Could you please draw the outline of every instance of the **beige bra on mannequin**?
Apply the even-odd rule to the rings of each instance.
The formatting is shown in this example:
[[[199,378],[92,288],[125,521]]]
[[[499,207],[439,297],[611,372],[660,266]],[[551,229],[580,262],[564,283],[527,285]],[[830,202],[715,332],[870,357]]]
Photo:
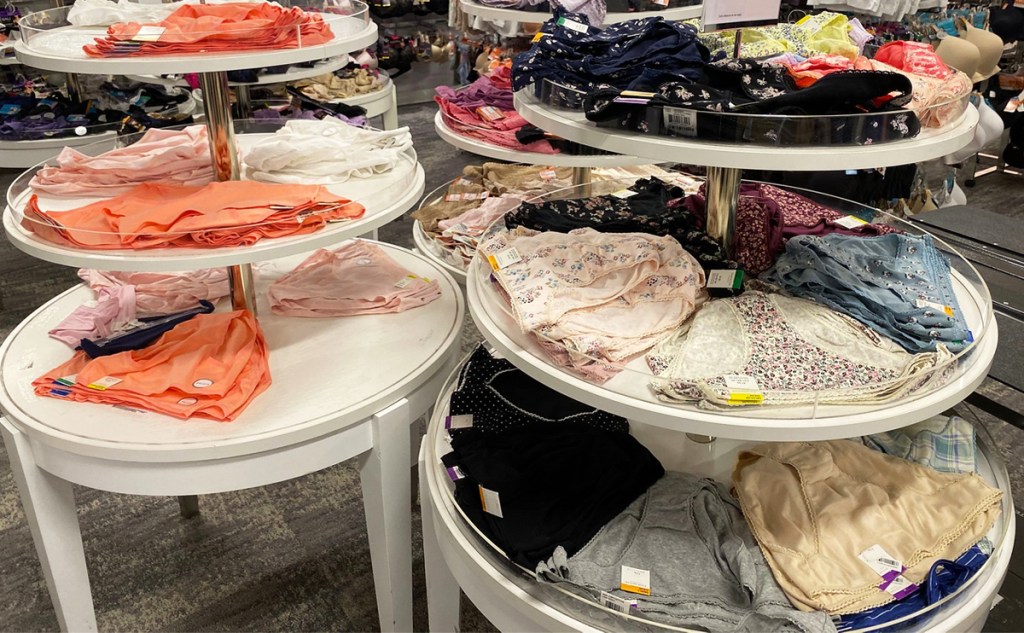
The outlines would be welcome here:
[[[999,62],[1003,52],[1003,43],[1001,38],[994,33],[983,29],[979,29],[967,23],[963,38],[977,47],[979,51],[979,61],[977,72],[972,78],[976,82],[989,78],[999,72]]]
[[[938,55],[946,65],[961,71],[973,79],[971,81],[981,81],[977,79],[981,55],[977,46],[964,38],[954,37],[945,37],[940,41],[935,50]]]

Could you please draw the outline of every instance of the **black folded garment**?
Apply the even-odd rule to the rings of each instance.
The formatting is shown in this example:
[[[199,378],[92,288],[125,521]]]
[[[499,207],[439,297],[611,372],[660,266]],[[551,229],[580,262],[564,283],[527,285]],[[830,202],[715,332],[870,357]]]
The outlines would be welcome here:
[[[514,428],[520,428],[538,422],[563,422],[588,425],[596,429],[620,433],[628,433],[628,422],[623,418],[576,401],[538,382],[513,366],[508,360],[496,358],[481,345],[476,348],[460,371],[457,388],[450,397],[448,426],[453,437],[470,425],[482,433],[502,433]]]
[[[664,474],[664,469],[655,457],[633,437],[625,433],[602,431],[583,424],[560,422],[538,422],[497,434],[489,434],[470,428],[452,438],[453,452],[443,456],[443,463],[460,477],[455,483],[455,499],[468,518],[513,561],[530,569],[551,556],[557,546],[564,547],[569,556],[575,554],[609,521],[621,512]]]
[[[730,269],[738,266],[727,258],[720,244],[703,231],[702,220],[683,206],[684,192],[678,187],[669,185],[655,178],[637,180],[633,185],[615,194],[580,199],[550,200],[536,203],[524,202],[505,215],[505,226],[510,229],[519,226],[539,231],[552,231],[566,233],[575,229],[588,228],[607,233],[644,233],[675,238],[687,252],[694,256],[704,269]]]
[[[912,84],[904,74],[890,72],[853,70],[830,73],[805,89],[794,88],[783,67],[747,60],[732,60],[727,64],[708,64],[705,69],[709,84],[670,82],[660,85],[655,93],[646,93],[603,88],[590,92],[585,101],[586,117],[602,126],[655,134],[693,137],[705,140],[776,145],[842,145],[879,143],[915,137],[920,131],[921,123],[912,111],[903,108],[912,97]]]

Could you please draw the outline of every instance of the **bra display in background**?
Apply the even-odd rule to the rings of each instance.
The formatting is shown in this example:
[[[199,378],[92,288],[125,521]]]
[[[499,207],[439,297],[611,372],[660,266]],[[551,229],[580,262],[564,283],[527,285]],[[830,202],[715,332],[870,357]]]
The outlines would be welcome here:
[[[38,140],[51,138],[76,137],[103,132],[131,133],[142,127],[165,127],[191,123],[196,105],[188,91],[88,75],[80,76],[80,82],[86,100],[77,102],[67,96],[67,89],[32,76],[20,74],[0,87],[0,141]],[[51,76],[56,81],[60,76]]]

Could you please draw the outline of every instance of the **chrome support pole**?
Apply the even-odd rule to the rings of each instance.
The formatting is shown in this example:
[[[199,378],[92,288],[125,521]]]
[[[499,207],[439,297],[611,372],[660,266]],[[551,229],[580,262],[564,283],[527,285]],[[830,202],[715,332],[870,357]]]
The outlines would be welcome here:
[[[203,95],[207,128],[215,175],[218,181],[239,180],[239,169],[234,144],[234,134],[231,113],[227,76],[225,72],[200,73],[199,77]]]
[[[215,176],[218,181],[240,180],[238,159],[236,151],[227,77],[225,72],[200,73],[199,78],[203,94],[209,141]],[[243,264],[228,267],[231,301],[235,309],[246,309],[256,316],[256,304],[254,278],[251,265]]]
[[[709,235],[720,243],[728,256],[732,257],[736,208],[738,204],[741,175],[741,170],[732,168],[708,167],[706,184],[707,206],[706,230]]]
[[[577,186],[579,192],[582,197],[589,197],[591,194],[592,172],[590,167],[574,167],[572,175],[573,180],[573,184]]]

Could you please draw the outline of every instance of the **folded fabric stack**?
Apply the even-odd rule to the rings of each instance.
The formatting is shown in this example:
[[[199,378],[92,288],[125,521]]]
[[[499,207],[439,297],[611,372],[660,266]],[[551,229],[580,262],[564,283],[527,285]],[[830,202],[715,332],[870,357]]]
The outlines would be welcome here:
[[[96,339],[109,336],[134,322],[136,318],[135,289],[131,286],[107,287],[98,289],[96,300],[81,305],[53,329],[47,333],[50,337],[65,343],[73,349],[79,347],[81,339]]]
[[[68,23],[77,26],[108,26],[124,22],[133,22],[140,23],[157,22],[166,18],[183,6],[195,3],[195,0],[184,0],[160,3],[144,3],[133,0],[77,0],[72,4],[67,16]],[[220,4],[238,1],[236,0],[204,0],[203,4]]]
[[[793,607],[780,587],[744,520],[739,507],[724,484],[687,474],[669,472],[607,524],[575,554],[560,546],[550,558],[537,566],[538,577],[576,590],[591,600],[607,604],[607,595],[628,606],[629,613],[640,618],[690,630],[718,631],[827,633],[835,629],[826,612],[803,612]],[[626,570],[643,570],[648,584],[638,590],[630,585]]]
[[[688,24],[667,21],[660,17],[650,17],[612,24],[603,30],[595,29],[585,15],[558,11],[554,18],[544,23],[539,37],[528,51],[515,56],[512,72],[512,88],[518,90],[547,80],[584,92],[589,92],[599,87],[611,86],[622,90],[644,90],[660,84],[666,79],[699,81],[702,67],[711,59],[708,49],[698,40],[696,28]]]
[[[982,540],[1000,514],[1002,493],[975,474],[949,474],[874,451],[853,440],[816,442],[780,442],[760,445],[740,453],[732,478],[743,512],[780,585],[798,609],[847,616],[892,603],[924,589],[925,583],[936,579],[936,564],[952,568]]]
[[[458,413],[452,412],[452,452],[441,458],[455,480],[455,500],[473,523],[512,560],[530,569],[550,557],[558,546],[573,554],[581,548],[608,522],[665,473],[657,459],[629,434],[626,420],[591,409],[540,385],[503,360],[489,359],[486,351],[478,348],[460,372],[456,401]]]
[[[307,97],[320,102],[328,102],[340,100],[374,92],[381,90],[388,84],[382,80],[378,71],[349,64],[350,66],[332,73],[328,73],[307,79],[296,81],[290,85]]]
[[[438,254],[454,266],[465,270],[474,255],[480,239],[488,228],[511,210],[518,219],[536,215],[526,210],[547,208],[546,203],[517,207],[521,201],[572,188],[572,170],[568,168],[485,163],[481,166],[469,166],[464,169],[463,176],[455,181],[438,201],[425,204],[412,215],[438,248]],[[669,172],[655,165],[591,169],[592,182],[610,181],[626,183],[643,178],[655,178],[667,187],[682,187],[684,192],[694,192],[700,183],[696,178],[677,172]],[[581,216],[579,228],[590,226],[598,230],[606,230],[597,225],[611,219],[605,214],[604,221],[587,223]],[[551,226],[528,224],[521,220],[522,225],[539,230],[559,230]],[[631,231],[645,231],[638,219]],[[621,205],[616,205],[617,213],[629,212]],[[561,206],[552,213],[566,211]]]
[[[519,226],[538,231],[555,231],[564,233],[580,228],[590,228],[603,233],[644,233],[675,238],[705,268],[735,268],[736,264],[728,260],[720,245],[702,230],[703,221],[683,206],[684,189],[654,178],[638,180],[627,188],[609,195],[577,199],[558,199],[540,202],[524,202],[505,215],[505,226],[511,229]]]
[[[0,139],[9,141],[20,140],[35,140],[65,136],[79,136],[87,132],[115,131],[126,114],[125,109],[100,108],[89,102],[74,102],[57,92],[41,91],[41,95],[35,96],[13,91],[0,95]]]
[[[493,263],[494,277],[509,299],[514,319],[522,331],[532,334],[557,365],[568,367],[596,382],[604,382],[619,372],[625,362],[656,344],[658,340],[679,327],[706,300],[705,275],[698,262],[673,238],[636,233],[604,234],[591,229],[577,229],[566,234],[551,232],[539,233],[521,227],[487,236],[479,245],[479,254]]]
[[[774,186],[758,183],[742,183],[740,189],[740,198],[737,207],[733,243],[733,257],[746,272],[756,275],[771,267],[789,239],[797,236],[838,234],[856,236],[875,236],[898,232],[893,226],[866,222],[856,217],[825,206],[797,193]],[[706,217],[705,190],[703,186],[698,192],[682,202],[702,223]]]
[[[223,313],[201,314],[169,330],[147,347],[91,359],[83,352],[78,352],[68,361],[48,372],[32,383],[37,396],[139,408],[181,418],[197,417],[221,421],[232,421],[271,383],[266,345],[254,315],[245,310]]]
[[[460,370],[456,387],[449,401],[449,412],[452,417],[459,416],[459,423],[450,423],[449,434],[455,437],[468,425],[481,434],[501,434],[508,430],[525,428],[537,422],[551,422],[585,424],[593,429],[613,433],[628,434],[629,426],[624,418],[580,403],[530,378],[505,359],[497,358],[482,345],[478,345]]]
[[[22,226],[42,238],[58,244],[91,250],[179,247],[213,247],[251,245],[265,238],[274,238],[311,233],[323,228],[327,222],[360,218],[365,211],[362,205],[329,193],[324,187],[315,185],[289,185],[225,180],[198,187],[142,183],[123,195],[70,210],[42,210],[37,196],[33,195],[26,206]]]
[[[977,449],[975,429],[970,423],[956,416],[947,417],[940,415],[910,426],[861,438],[866,447],[940,472],[969,474],[977,472]],[[980,570],[988,560],[994,547],[987,536],[954,560],[944,559],[933,563],[921,587],[909,595],[886,605],[840,616],[837,622],[837,629],[842,632],[875,627],[919,613],[955,592]],[[915,619],[898,622],[900,628],[915,625]],[[893,631],[895,626],[877,630]]]
[[[487,143],[514,150],[551,154],[559,152],[544,138],[522,142],[517,137],[517,131],[522,136],[523,129],[531,127],[513,108],[511,90],[485,74],[468,86],[457,90],[447,86],[437,86],[435,100],[439,105],[446,126],[456,133]]]
[[[378,245],[356,239],[332,251],[325,249],[317,250],[297,267],[274,282],[267,291],[274,314],[301,317],[328,317],[396,313],[426,305],[440,297],[441,291],[438,282],[417,276],[397,263]]]
[[[273,134],[255,143],[244,152],[243,159],[247,177],[256,181],[299,184],[306,183],[326,184],[347,182],[352,179],[368,178],[392,171],[413,147],[412,137],[407,127],[384,131],[354,127],[334,118],[311,120],[291,120]]]
[[[505,217],[507,213],[515,209],[522,204],[518,197],[502,196],[500,197],[489,197],[477,206],[452,218],[438,221],[437,228],[441,231],[434,239],[434,243],[440,247],[446,255],[446,260],[464,269],[475,254],[480,239],[491,226]]]
[[[696,403],[707,409],[751,403],[769,405],[836,404],[878,404],[901,399],[914,391],[944,382],[953,356],[942,346],[934,352],[912,354],[855,320],[811,301],[749,290],[738,297],[716,300],[705,304],[688,325],[663,341],[646,358],[655,377],[650,386],[659,399],[671,402]]]
[[[182,130],[150,129],[134,144],[92,156],[84,154],[70,147],[65,147],[54,160],[57,166],[45,166],[36,172],[30,183],[34,191],[60,196],[96,196],[125,194],[136,186],[145,182],[194,186],[205,185],[213,180],[213,171],[206,126],[190,126]]]
[[[319,14],[306,12],[298,8],[286,8],[271,2],[235,2],[223,4],[184,4],[156,24],[120,23],[109,26],[105,38],[96,38],[95,43],[82,47],[89,56],[99,57],[172,55],[304,47],[320,45],[332,40],[334,36],[330,27]]]
[[[122,288],[130,288],[135,298],[135,312],[141,316],[156,316],[186,310],[201,301],[214,301],[229,295],[229,282],[226,268],[213,268],[174,273],[103,271],[88,269],[80,269],[77,274],[89,287],[99,292],[108,289],[116,292]]]
[[[930,235],[918,236],[891,234],[872,238],[859,238],[842,235],[802,236],[791,239],[776,264],[761,278],[796,296],[812,300],[858,320],[912,353],[933,352],[941,347],[955,353],[961,351],[973,340],[952,286],[949,263],[937,249]]]
[[[946,65],[929,44],[918,42],[901,42],[888,43],[880,47],[873,59],[862,57],[850,58],[834,55],[813,57],[809,59],[778,60],[787,68],[799,87],[804,88],[811,86],[825,77],[837,72],[846,74],[854,70],[898,74],[907,78],[912,86],[911,101],[904,106],[915,112],[923,127],[941,127],[954,121],[963,111],[964,102],[973,89],[972,80],[965,74]]]
[[[851,19],[840,13],[824,11],[808,15],[794,23],[783,23],[740,30],[741,43],[740,58],[765,58],[781,55],[805,58],[823,54],[855,58],[861,53],[865,44],[871,40],[872,36],[857,19]],[[730,57],[734,57],[736,33],[735,28],[700,33],[700,39],[712,52]]]
[[[464,269],[474,254],[480,236],[505,213],[525,198],[561,190],[572,186],[572,170],[568,168],[557,168],[527,165],[512,165],[500,163],[484,163],[482,166],[465,166],[462,176],[451,183],[441,198],[427,203],[411,214],[428,236],[438,245],[439,253],[450,263]]]

